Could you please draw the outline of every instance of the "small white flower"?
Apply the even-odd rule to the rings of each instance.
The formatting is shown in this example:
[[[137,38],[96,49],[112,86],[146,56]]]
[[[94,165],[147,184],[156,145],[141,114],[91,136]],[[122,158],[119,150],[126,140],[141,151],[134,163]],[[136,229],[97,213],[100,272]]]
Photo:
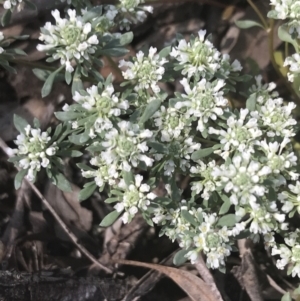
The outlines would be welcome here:
[[[142,91],[143,89],[147,89],[151,88],[156,95],[160,90],[158,83],[162,78],[165,71],[164,65],[168,61],[164,58],[160,58],[158,54],[156,54],[157,50],[156,48],[150,47],[148,57],[145,57],[143,52],[139,51],[136,56],[136,58],[133,58],[133,62],[128,62],[121,60],[118,67],[127,67],[126,71],[122,72],[124,79],[134,81],[136,84],[134,89],[137,91]]]
[[[120,181],[118,185],[120,189],[124,191],[122,195],[122,200],[113,207],[119,212],[125,211],[122,218],[124,223],[131,221],[134,216],[135,216],[139,209],[145,211],[150,204],[151,200],[157,197],[154,193],[149,193],[150,187],[146,184],[142,184],[143,177],[139,174],[134,177],[134,184],[126,185],[124,181]]]
[[[58,10],[51,11],[56,22],[55,26],[48,22],[45,25],[46,32],[42,32],[39,39],[46,44],[40,44],[36,47],[40,51],[49,51],[55,61],[59,59],[62,65],[65,65],[66,71],[72,73],[74,70],[74,63],[79,64],[77,63],[83,64],[92,60],[91,54],[95,53],[99,42],[91,23],[85,22],[83,16],[77,16],[75,10],[68,9],[68,14],[69,18],[62,19]]]

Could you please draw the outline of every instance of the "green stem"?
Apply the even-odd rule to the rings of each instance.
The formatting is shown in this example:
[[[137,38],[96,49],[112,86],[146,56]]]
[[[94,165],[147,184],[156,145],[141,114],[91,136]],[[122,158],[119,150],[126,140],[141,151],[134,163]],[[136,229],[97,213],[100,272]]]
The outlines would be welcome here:
[[[268,29],[268,23],[267,21],[258,8],[253,2],[252,0],[247,0],[247,1],[249,4],[253,9],[255,11],[257,15],[260,19],[263,25],[266,30]]]
[[[285,44],[285,58],[289,56],[289,45],[286,41]]]
[[[274,56],[274,19],[270,19],[270,27],[268,31],[268,37],[269,53],[270,57],[273,67],[284,84],[293,97],[294,98],[294,102],[298,105],[300,105],[300,99],[298,95],[292,87],[285,76],[281,72],[277,63]]]
[[[268,37],[269,54],[272,65],[279,77],[283,82],[286,87],[293,97],[296,104],[300,105],[300,99],[298,95],[292,87],[285,76],[282,73],[279,68],[274,56],[274,19],[270,19],[269,26],[268,23],[256,5],[254,4],[252,0],[246,0],[256,13],[260,19],[266,31],[267,31]]]

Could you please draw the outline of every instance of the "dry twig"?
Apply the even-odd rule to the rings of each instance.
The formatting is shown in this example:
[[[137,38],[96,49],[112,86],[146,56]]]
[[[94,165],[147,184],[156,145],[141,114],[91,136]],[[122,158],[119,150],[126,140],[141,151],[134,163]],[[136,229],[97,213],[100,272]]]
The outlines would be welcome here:
[[[68,228],[63,221],[56,212],[46,199],[37,188],[34,184],[24,178],[24,179],[29,185],[34,192],[40,199],[41,200],[43,205],[47,208],[58,223],[68,236],[73,243],[82,254],[84,255],[92,262],[100,268],[107,272],[111,274],[112,272],[111,270],[103,265],[84,247],[79,243],[77,238]],[[0,148],[10,157],[12,156],[12,152],[11,150],[1,138],[0,139]]]
[[[211,291],[214,296],[215,299],[219,301],[223,301],[223,299],[217,287],[214,279],[212,275],[208,269],[203,259],[201,254],[200,254],[195,264],[195,266],[199,273],[202,278],[206,284],[210,287]]]

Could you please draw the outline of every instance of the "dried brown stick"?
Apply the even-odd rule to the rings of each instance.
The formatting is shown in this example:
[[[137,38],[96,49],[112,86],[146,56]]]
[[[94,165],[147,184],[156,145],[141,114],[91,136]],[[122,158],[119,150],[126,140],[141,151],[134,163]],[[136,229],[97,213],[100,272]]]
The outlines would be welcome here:
[[[108,268],[103,265],[84,247],[79,243],[77,238],[68,228],[63,221],[56,212],[46,199],[32,182],[29,181],[25,179],[31,188],[34,192],[40,199],[42,203],[49,211],[61,227],[65,232],[76,247],[78,250],[92,262],[100,268],[107,272],[111,274],[112,273],[111,269]],[[0,148],[10,157],[12,156],[12,152],[11,150],[1,138],[0,139]]]
[[[242,286],[246,290],[248,295],[252,301],[263,301],[262,292],[260,286],[260,282],[258,279],[258,270],[252,254],[251,249],[249,245],[249,241],[245,239],[241,239],[237,241],[241,259],[241,267],[236,267],[233,273]]]
[[[165,275],[154,270],[150,270],[150,271],[146,273],[143,277],[139,279],[137,283],[128,291],[126,295],[123,299],[122,301],[128,301],[135,300],[145,295],[152,290],[157,283],[163,278],[165,277]],[[176,250],[168,256],[158,263],[161,265],[168,266],[172,266],[173,264],[173,259],[174,255],[179,251],[177,250]]]
[[[223,299],[220,292],[217,287],[214,279],[212,275],[206,265],[201,254],[200,253],[195,264],[195,266],[199,273],[202,278],[206,284],[210,287],[211,291],[217,301],[223,301]]]

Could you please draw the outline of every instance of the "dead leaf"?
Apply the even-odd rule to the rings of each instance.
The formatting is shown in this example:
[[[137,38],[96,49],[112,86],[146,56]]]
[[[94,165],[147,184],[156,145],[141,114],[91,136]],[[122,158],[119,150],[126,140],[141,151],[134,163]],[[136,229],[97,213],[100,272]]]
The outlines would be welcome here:
[[[92,222],[92,212],[82,207],[78,201],[78,195],[79,189],[74,185],[72,185],[73,192],[69,193],[63,192],[51,183],[49,182],[46,189],[45,193],[45,197],[64,222],[75,235],[78,239],[82,240],[91,245],[95,246],[95,244],[88,234],[87,231],[91,230]],[[61,239],[69,241],[69,238],[57,223],[54,227],[56,235]]]
[[[143,267],[156,270],[166,275],[170,278],[187,293],[190,298],[194,301],[217,301],[212,294],[209,287],[203,280],[189,272],[171,267],[168,267],[156,264],[145,263],[136,261],[126,260],[117,260],[114,262],[121,264]]]

